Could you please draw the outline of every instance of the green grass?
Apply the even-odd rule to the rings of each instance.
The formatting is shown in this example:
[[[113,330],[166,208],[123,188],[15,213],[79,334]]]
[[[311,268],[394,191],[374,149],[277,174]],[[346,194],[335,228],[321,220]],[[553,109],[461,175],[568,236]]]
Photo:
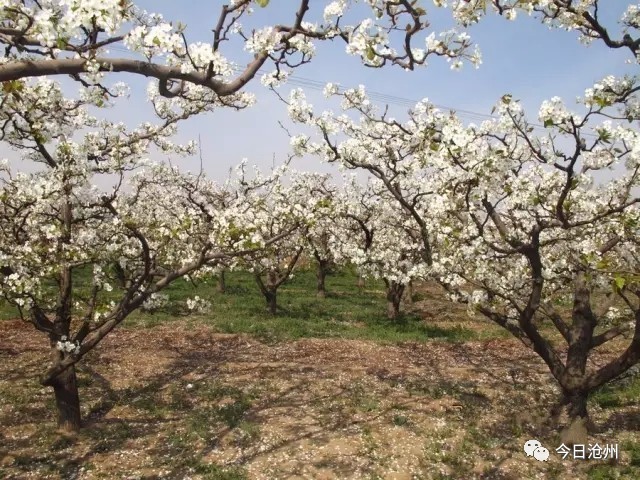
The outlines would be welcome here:
[[[590,469],[588,473],[588,480],[637,480],[638,470],[632,468],[607,465],[597,465]]]
[[[619,446],[620,455],[625,455],[629,457],[629,464],[622,466],[615,464],[598,464],[588,470],[588,480],[612,480],[616,479],[635,480],[640,478],[640,442],[630,440],[622,442]]]
[[[590,398],[591,402],[602,408],[606,409],[623,407],[637,404],[640,394],[640,375],[636,374],[635,376],[631,377],[627,380],[607,384],[599,390],[594,393]]]
[[[316,296],[314,271],[301,270],[278,290],[279,313],[275,316],[268,314],[265,301],[250,274],[245,272],[228,272],[226,276],[227,290],[223,295],[217,291],[215,278],[193,283],[184,279],[178,280],[161,292],[169,297],[168,306],[155,312],[135,311],[125,321],[123,326],[132,328],[147,327],[179,321],[185,321],[211,325],[221,333],[246,333],[268,343],[300,338],[330,338],[361,339],[392,343],[433,339],[452,341],[463,341],[479,338],[480,334],[457,325],[447,328],[431,325],[415,314],[405,313],[396,321],[387,320],[384,286],[381,281],[369,280],[361,293],[356,286],[357,278],[354,272],[344,269],[327,277],[328,297],[323,299]],[[197,315],[191,314],[186,307],[186,300],[196,295],[208,300],[213,306],[209,313]],[[17,314],[14,308],[0,300],[0,319],[16,318]],[[118,291],[109,292],[109,299],[118,299]],[[80,284],[87,272],[80,272],[76,285]],[[90,284],[88,276],[85,283]]]
[[[193,466],[194,473],[201,475],[204,480],[245,480],[248,478],[243,469],[239,467],[231,468],[224,468],[214,464],[210,464],[199,462]]]
[[[476,338],[476,334],[471,330],[456,326],[449,328],[436,327],[425,322],[417,315],[405,314],[395,322],[386,318],[386,304],[382,282],[368,281],[363,292],[359,292],[356,286],[357,277],[349,271],[341,271],[328,277],[327,282],[329,293],[326,299],[318,298],[315,291],[315,276],[313,271],[298,271],[294,278],[280,288],[278,292],[279,313],[274,317],[267,312],[265,302],[250,275],[243,272],[227,272],[227,292],[223,294],[217,292],[215,279],[194,285],[189,282],[180,280],[165,291],[173,305],[172,311],[159,311],[154,313],[136,312],[125,322],[129,327],[144,327],[169,322],[181,317],[180,307],[188,297],[197,295],[210,301],[213,306],[209,314],[189,317],[194,321],[211,325],[223,333],[246,333],[257,337],[266,342],[303,338],[330,338],[363,339],[390,343],[434,339],[454,341],[463,341]]]
[[[236,273],[228,276],[229,293],[220,294],[209,288],[214,311],[205,320],[221,332],[232,333],[246,333],[260,337],[264,341],[275,341],[308,337],[362,339],[388,342],[419,341],[434,338],[458,341],[468,340],[474,336],[473,331],[459,327],[443,329],[428,324],[415,315],[407,314],[394,321],[387,319],[383,284],[379,282],[369,281],[363,293],[358,292],[355,275],[345,270],[330,276],[327,281],[329,292],[327,298],[317,298],[315,291],[315,277],[312,271],[299,273],[289,283],[282,286],[279,292],[278,302],[280,309],[276,317],[267,313],[264,302],[248,274]]]
[[[614,412],[619,409],[637,405],[640,397],[640,375],[636,374],[623,380],[605,385],[591,396],[590,402],[604,409]],[[629,456],[629,465],[624,466],[605,464],[598,464],[591,468],[588,473],[589,480],[604,480],[623,479],[634,480],[640,477],[640,441],[626,440],[619,445],[620,453]]]

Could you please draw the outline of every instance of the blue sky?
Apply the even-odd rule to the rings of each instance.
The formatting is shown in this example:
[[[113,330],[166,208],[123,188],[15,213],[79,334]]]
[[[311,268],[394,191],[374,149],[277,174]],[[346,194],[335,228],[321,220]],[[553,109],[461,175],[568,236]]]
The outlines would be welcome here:
[[[426,97],[434,103],[456,109],[489,114],[492,107],[503,94],[508,93],[521,100],[529,116],[535,120],[540,102],[553,96],[560,96],[570,104],[588,87],[607,74],[617,75],[633,71],[633,66],[624,63],[631,55],[626,51],[614,51],[597,42],[588,47],[580,44],[576,33],[550,29],[534,19],[521,15],[513,23],[491,14],[469,30],[472,40],[480,46],[484,62],[477,70],[467,63],[460,72],[452,71],[444,60],[433,58],[428,67],[409,72],[396,67],[373,69],[362,66],[358,58],[347,55],[343,41],[320,44],[313,62],[297,69],[294,77],[324,82],[336,82],[347,88],[363,83],[371,91],[417,100]],[[251,164],[269,167],[275,154],[277,162],[284,160],[289,150],[288,137],[277,121],[286,121],[286,107],[256,78],[249,88],[258,98],[258,105],[243,111],[222,110],[184,122],[178,137],[183,140],[201,138],[206,171],[212,178],[221,179],[245,156]],[[149,11],[162,13],[167,20],[180,21],[186,25],[188,41],[209,41],[223,1],[195,0],[177,2],[173,0],[145,0],[136,3]],[[110,118],[123,119],[129,124],[152,119],[150,106],[145,99],[146,79],[124,76],[132,87],[132,97],[108,114]],[[292,0],[272,0],[266,9],[257,8],[251,21],[260,26],[283,22],[290,23],[299,2]],[[615,0],[602,0],[600,13],[612,33],[620,31],[616,20],[630,2]],[[431,0],[420,0],[428,12],[432,25],[419,42],[432,30],[438,32],[451,26],[449,11],[435,8]],[[252,58],[237,44],[231,44],[222,53],[242,66]],[[296,162],[296,167],[305,170],[328,170],[313,159]],[[321,92],[311,90],[307,93],[310,100],[319,111],[326,105]],[[321,18],[321,8],[327,1],[314,0],[310,20]],[[197,169],[199,162],[196,158],[178,161],[186,169]],[[392,113],[401,119],[407,107],[391,105]],[[279,90],[286,97],[292,86],[286,85]]]

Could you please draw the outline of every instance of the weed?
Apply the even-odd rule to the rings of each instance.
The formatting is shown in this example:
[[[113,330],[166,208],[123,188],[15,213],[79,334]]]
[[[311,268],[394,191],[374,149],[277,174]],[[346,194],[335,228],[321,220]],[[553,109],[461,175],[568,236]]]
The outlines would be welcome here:
[[[204,480],[245,480],[248,478],[246,472],[241,467],[222,467],[214,463],[205,463],[195,458],[190,458],[185,463],[192,471],[200,476]]]
[[[392,423],[397,426],[405,426],[409,424],[410,420],[407,416],[397,414],[395,415],[394,415],[392,419]]]

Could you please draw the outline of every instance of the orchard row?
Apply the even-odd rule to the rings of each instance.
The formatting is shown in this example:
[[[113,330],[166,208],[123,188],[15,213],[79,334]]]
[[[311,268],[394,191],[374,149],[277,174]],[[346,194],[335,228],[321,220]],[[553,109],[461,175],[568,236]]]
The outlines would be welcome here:
[[[308,133],[291,136],[293,154],[318,158],[368,176],[366,181],[295,172],[284,166],[268,173],[249,173],[244,162],[224,184],[146,158],[154,152],[193,154],[196,146],[173,143],[180,122],[218,108],[249,108],[256,99],[243,88],[269,63],[276,69],[262,78],[263,84],[276,90],[295,68],[312,60],[318,41],[344,42],[348,54],[359,56],[370,67],[399,66],[410,71],[426,64],[429,57],[444,57],[455,70],[467,60],[478,67],[482,58],[464,29],[486,16],[488,6],[511,21],[528,13],[547,25],[577,32],[581,40],[628,51],[635,66],[640,52],[640,10],[631,4],[620,17],[621,33],[616,39],[601,21],[603,8],[596,0],[452,1],[451,10],[458,29],[429,33],[426,6],[407,0],[332,1],[315,17],[308,0],[298,1],[286,22],[248,28],[241,23],[273,8],[268,1],[235,0],[221,8],[210,43],[188,43],[185,26],[171,24],[123,0],[0,1],[0,41],[6,52],[0,63],[2,143],[19,153],[3,165],[0,197],[0,291],[22,317],[50,339],[53,361],[40,380],[54,390],[61,428],[76,429],[81,425],[75,365],[132,312],[157,300],[161,291],[177,279],[240,268],[253,272],[270,309],[275,312],[278,287],[289,277],[302,253],[317,259],[319,288],[330,263],[351,263],[365,276],[385,279],[390,316],[397,316],[403,289],[414,279],[436,280],[457,300],[509,331],[542,358],[560,386],[572,421],[565,443],[585,443],[588,395],[621,375],[640,360],[640,154],[638,78],[608,76],[586,90],[575,112],[555,96],[542,104],[537,116],[545,131],[539,135],[518,100],[507,94],[497,101],[493,119],[472,125],[424,100],[411,109],[406,120],[397,120],[371,102],[364,87],[344,90],[329,83],[324,95],[339,102],[339,113],[317,112],[298,88],[280,97],[287,103],[290,119]],[[127,84],[110,81],[122,72],[152,78],[147,91],[156,119],[133,128],[95,116],[128,94]],[[227,56],[234,41],[242,44],[250,60],[241,70]],[[604,364],[592,365],[593,352],[605,343],[618,352]],[[93,271],[91,289],[77,288],[77,271]],[[74,96],[55,76],[69,75],[79,89]],[[540,330],[542,320],[555,326],[560,343]],[[108,52],[115,45],[129,52],[119,57]],[[116,301],[109,294],[115,281],[120,285]]]

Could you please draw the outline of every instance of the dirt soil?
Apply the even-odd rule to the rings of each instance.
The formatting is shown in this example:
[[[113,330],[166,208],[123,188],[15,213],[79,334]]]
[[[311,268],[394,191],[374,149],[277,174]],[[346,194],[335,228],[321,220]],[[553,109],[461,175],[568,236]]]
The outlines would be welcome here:
[[[47,341],[26,324],[0,321],[0,478],[129,479],[328,479],[508,479],[587,478],[587,471],[606,461],[562,459],[555,450],[559,445],[558,428],[548,421],[550,409],[559,395],[544,363],[513,339],[499,339],[458,343],[435,342],[383,345],[362,341],[310,339],[267,345],[245,336],[217,334],[207,327],[178,322],[149,329],[119,329],[81,362],[79,376],[85,428],[75,436],[65,435],[55,430],[52,393],[38,384],[37,377],[46,368]],[[591,408],[595,429],[592,440],[600,445],[638,441],[640,407],[614,411]],[[522,444],[535,437],[551,451],[549,461],[543,463],[525,455]],[[630,463],[624,448],[613,470]]]

